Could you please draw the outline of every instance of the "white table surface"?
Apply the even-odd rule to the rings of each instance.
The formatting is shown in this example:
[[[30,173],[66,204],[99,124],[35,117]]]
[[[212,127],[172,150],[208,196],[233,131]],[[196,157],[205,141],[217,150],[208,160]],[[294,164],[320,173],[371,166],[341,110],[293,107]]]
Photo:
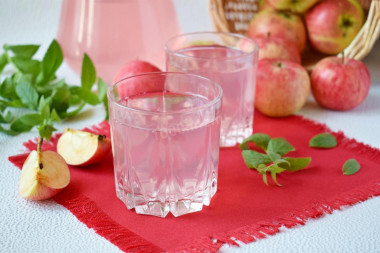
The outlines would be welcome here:
[[[1,163],[0,174],[0,252],[121,252],[118,248],[81,223],[66,209],[53,201],[33,202],[24,200],[18,196],[18,184],[21,172],[8,161],[8,156],[23,152],[22,143],[37,136],[37,130],[14,137],[10,137],[0,133],[0,159]],[[375,197],[366,201],[322,217],[318,219],[308,221],[306,225],[290,229],[282,229],[281,233],[238,248],[226,245],[222,247],[221,252],[380,252],[380,197]],[[319,122],[325,123],[334,131],[342,130],[347,136],[380,149],[380,43],[378,42],[370,55],[363,60],[369,66],[372,77],[372,84],[369,95],[365,102],[353,110],[345,112],[337,112],[321,109],[311,97],[299,114]],[[31,43],[42,44],[42,53],[46,50],[47,46],[56,35],[60,14],[61,0],[50,1],[42,0],[0,0],[0,46],[5,43],[12,44]],[[208,11],[208,0],[175,0],[180,26],[184,32],[213,30],[213,26]],[[90,109],[76,119],[58,124],[57,128],[62,131],[64,127],[81,128],[101,121],[105,114],[100,110]],[[59,75],[79,84],[77,76],[64,64],[59,71]]]

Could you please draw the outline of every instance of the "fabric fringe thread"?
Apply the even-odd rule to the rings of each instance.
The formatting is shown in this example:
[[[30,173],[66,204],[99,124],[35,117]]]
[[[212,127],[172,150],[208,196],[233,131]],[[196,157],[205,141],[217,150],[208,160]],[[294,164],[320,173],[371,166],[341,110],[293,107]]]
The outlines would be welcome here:
[[[238,229],[228,232],[220,233],[205,237],[191,243],[170,251],[168,252],[216,252],[225,244],[239,246],[238,241],[245,244],[254,242],[280,232],[281,227],[292,228],[296,226],[300,226],[305,225],[308,220],[318,218],[326,214],[330,214],[336,210],[340,210],[345,207],[362,202],[374,196],[380,196],[380,182],[376,182],[369,185],[357,188],[352,192],[341,195],[338,197],[323,202],[315,203],[311,206],[294,210],[288,214],[266,221],[255,224],[248,225]]]
[[[366,200],[372,197],[380,195],[380,182],[374,182],[365,186],[359,187],[348,193],[342,194],[332,199],[322,202],[315,203],[311,206],[294,210],[288,214],[270,220],[248,225],[229,232],[218,233],[211,236],[204,237],[185,245],[169,251],[170,252],[216,252],[225,244],[239,246],[237,241],[247,244],[280,232],[281,227],[290,228],[301,225],[305,225],[308,220],[317,218],[343,208]],[[124,228],[115,222],[100,210],[96,204],[83,195],[76,194],[76,198],[68,200],[72,195],[67,192],[62,192],[53,199],[67,208],[82,222],[125,252],[164,252],[163,250],[152,244],[131,231]],[[305,123],[309,129],[318,132],[325,132],[333,134],[337,139],[339,146],[346,149],[362,155],[377,162],[380,162],[380,150],[344,136],[343,132],[332,132],[325,124],[321,124],[305,118],[301,116],[294,115],[287,118],[296,124]],[[99,125],[84,129],[93,133],[110,135],[108,122],[102,121]],[[55,145],[60,135],[56,133],[49,142],[43,142],[42,150],[55,150]],[[38,139],[24,143],[24,146],[30,150],[36,149]],[[22,158],[25,160],[25,154],[8,159],[16,165],[21,164],[18,160]]]
[[[76,193],[64,191],[53,199],[68,209],[72,213],[75,215],[78,220],[85,224],[88,228],[93,229],[96,233],[105,238],[125,252],[137,253],[142,252],[164,252],[164,251],[135,233],[121,226],[104,213],[94,202],[83,195]],[[75,195],[75,198],[71,197]]]
[[[237,240],[245,244],[254,242],[280,232],[281,227],[290,228],[301,225],[305,225],[308,220],[318,218],[326,214],[330,214],[337,210],[362,202],[372,197],[380,196],[380,182],[372,182],[365,186],[359,187],[348,193],[342,194],[324,202],[319,202],[307,207],[294,210],[288,214],[276,218],[271,220],[249,225],[243,227],[229,232],[219,233],[212,236],[204,237],[187,245],[178,248],[169,252],[216,252],[225,244],[239,246]],[[339,146],[347,150],[352,151],[376,162],[380,162],[380,150],[363,143],[350,138],[345,137],[342,131],[334,132],[326,125],[316,122],[298,115],[294,115],[287,118],[295,124],[304,124],[309,129],[316,132],[325,133],[331,133],[337,138],[337,142]]]

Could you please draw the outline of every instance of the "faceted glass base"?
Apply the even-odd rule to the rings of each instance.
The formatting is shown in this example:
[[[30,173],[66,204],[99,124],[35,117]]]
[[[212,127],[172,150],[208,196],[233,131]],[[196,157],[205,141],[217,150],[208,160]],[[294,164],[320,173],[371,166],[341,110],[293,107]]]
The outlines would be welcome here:
[[[123,201],[126,206],[130,210],[134,208],[136,213],[140,214],[151,215],[161,217],[166,217],[170,211],[175,217],[194,212],[201,211],[204,205],[209,206],[211,199],[216,192],[217,188],[216,179],[210,187],[206,188],[204,191],[196,193],[191,199],[183,199],[175,201],[163,202],[146,200],[144,196],[140,195],[136,195],[129,193],[117,188],[116,194],[119,199]]]

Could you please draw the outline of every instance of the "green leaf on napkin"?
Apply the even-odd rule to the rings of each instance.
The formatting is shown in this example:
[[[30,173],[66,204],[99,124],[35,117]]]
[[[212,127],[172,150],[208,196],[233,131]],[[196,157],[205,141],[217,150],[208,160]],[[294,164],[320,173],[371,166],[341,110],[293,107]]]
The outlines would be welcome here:
[[[360,164],[354,159],[348,159],[344,164],[342,170],[344,175],[352,175],[358,172],[360,168]]]
[[[244,140],[240,145],[240,149],[244,150],[249,149],[248,144],[249,142],[253,142],[256,146],[264,150],[266,150],[270,139],[271,139],[269,135],[261,133],[255,133]]]
[[[252,150],[243,150],[242,153],[244,160],[248,168],[256,168],[260,165],[262,164],[266,164],[271,162],[271,160],[268,155],[263,154]]]
[[[335,136],[331,134],[327,133],[316,134],[313,138],[310,139],[309,144],[310,147],[321,148],[332,148],[337,146],[337,141]]]
[[[296,150],[288,141],[283,138],[272,138],[268,135],[260,133],[252,135],[244,140],[240,145],[240,149],[242,149],[242,154],[244,161],[248,168],[257,170],[262,175],[264,183],[268,185],[267,177],[266,173],[270,173],[273,180],[277,186],[283,186],[277,182],[277,174],[287,171],[298,171],[308,166],[311,161],[311,157],[292,158],[294,157],[282,157],[287,153]],[[266,154],[249,149],[248,144],[249,142],[253,142],[259,148],[263,150]]]
[[[274,152],[279,154],[280,155],[284,155],[291,151],[295,151],[295,148],[288,142],[283,138],[272,138],[274,139],[270,139],[268,144],[267,151],[268,152]]]

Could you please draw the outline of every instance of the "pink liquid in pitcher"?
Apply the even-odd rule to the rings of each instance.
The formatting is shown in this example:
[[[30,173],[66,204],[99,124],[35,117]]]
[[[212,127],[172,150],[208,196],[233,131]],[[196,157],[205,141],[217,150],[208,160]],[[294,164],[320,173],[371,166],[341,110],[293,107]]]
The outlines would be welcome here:
[[[204,105],[209,101],[203,97],[186,94],[179,94],[158,92],[138,95],[121,100],[118,104],[131,108],[151,112],[162,112],[162,114],[151,113],[141,114],[134,112],[126,113],[124,108],[119,106],[112,107],[110,112],[113,146],[116,188],[118,197],[124,202],[129,209],[135,208],[137,213],[148,214],[165,217],[169,211],[175,216],[201,210],[203,205],[208,205],[217,188],[217,173],[219,150],[219,138],[220,116],[215,117],[215,111],[211,109],[205,109],[196,113],[169,113]]]
[[[164,66],[164,43],[170,37],[181,32],[177,20],[174,6],[171,0],[63,0],[62,6],[60,23],[58,32],[57,39],[61,46],[64,54],[65,60],[72,69],[79,75],[81,71],[81,66],[84,52],[88,54],[94,63],[97,70],[97,74],[110,85],[113,77],[122,66],[129,61],[137,59],[148,61],[162,69]]]
[[[191,73],[206,77],[218,83],[223,88],[223,97],[222,118],[220,134],[221,134],[221,146],[231,146],[241,142],[252,133],[253,116],[256,73],[255,68],[252,67],[254,59],[252,55],[249,62],[248,60],[240,57],[245,53],[240,50],[223,46],[214,45],[210,46],[194,46],[176,50],[180,54],[190,56],[190,58],[174,57],[167,61],[169,71],[174,71]],[[193,61],[191,57],[195,57]]]

